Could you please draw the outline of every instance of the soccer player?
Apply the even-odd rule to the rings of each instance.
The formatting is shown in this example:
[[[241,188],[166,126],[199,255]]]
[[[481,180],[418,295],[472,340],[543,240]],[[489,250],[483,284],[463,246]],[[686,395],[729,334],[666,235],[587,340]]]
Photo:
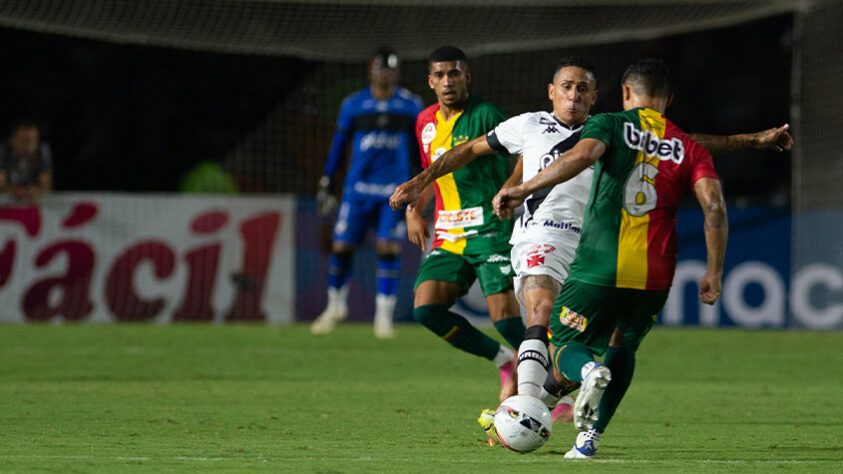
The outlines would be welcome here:
[[[660,60],[644,59],[629,66],[622,78],[623,112],[598,114],[587,122],[576,145],[536,176],[520,185],[502,189],[494,199],[496,209],[516,206],[536,190],[572,179],[584,170],[594,166],[594,189],[588,203],[581,240],[567,279],[555,303],[550,323],[552,360],[556,372],[571,381],[582,384],[574,409],[574,423],[582,430],[565,458],[589,458],[595,456],[600,438],[631,381],[635,352],[666,301],[675,268],[677,243],[675,217],[684,190],[691,186],[704,212],[704,231],[708,256],[706,271],[700,281],[700,301],[713,305],[720,296],[723,265],[728,229],[726,209],[720,185],[710,153],[662,115],[672,99],[668,69]],[[607,352],[604,366],[593,359]]]
[[[565,279],[579,241],[585,207],[592,184],[592,171],[590,167],[571,180],[561,184],[536,191],[525,200],[524,212],[516,224],[512,237],[512,261],[516,276],[514,280],[515,294],[527,312],[527,332],[519,349],[518,368],[518,393],[543,398],[550,405],[577,388],[577,384],[563,384],[548,374],[547,331],[554,302]],[[398,187],[390,201],[394,204],[409,202],[432,180],[472,162],[476,157],[496,153],[523,154],[523,180],[528,180],[576,144],[597,95],[595,67],[584,57],[570,57],[560,60],[548,85],[548,95],[554,110],[528,113],[508,119],[487,134],[452,149],[441,156],[435,164],[409,182]],[[727,137],[697,135],[720,154],[748,147],[785,146],[790,138],[786,126],[750,135],[735,135]],[[553,408],[555,421],[567,421],[570,414],[562,403]],[[517,168],[510,182],[522,181]]]
[[[377,232],[376,251],[378,255],[377,286],[374,322],[374,334],[380,338],[394,337],[393,316],[398,288],[400,244],[404,227],[401,213],[390,209],[388,198],[395,185],[409,178],[411,158],[415,155],[416,145],[413,129],[416,117],[423,107],[421,99],[397,84],[399,77],[399,57],[389,48],[379,48],[371,56],[368,63],[369,86],[345,98],[340,110],[336,129],[317,196],[321,214],[330,213],[336,201],[330,192],[333,177],[344,157],[347,144],[351,141],[351,158],[343,188],[342,201],[334,228],[328,275],[328,300],[326,308],[311,325],[311,331],[316,334],[329,333],[338,322],[348,317],[347,284],[351,271],[351,262],[355,247],[361,243],[368,229],[375,228]]]
[[[415,284],[414,318],[454,347],[494,362],[500,371],[502,387],[499,396],[502,400],[515,393],[515,352],[481,332],[461,316],[448,310],[459,296],[466,294],[475,280],[479,280],[494,326],[509,344],[517,348],[521,342],[525,330],[512,289],[509,239],[512,227],[511,220],[501,220],[492,213],[491,198],[505,184],[509,171],[509,157],[502,155],[492,155],[488,160],[445,175],[420,191],[420,199],[406,209],[409,239],[424,251],[428,234],[426,222],[418,211],[435,196],[435,233],[430,251],[422,262]],[[456,145],[486,133],[508,117],[498,107],[469,92],[471,75],[466,55],[454,46],[441,46],[429,55],[429,85],[437,97],[437,102],[423,111],[417,118],[416,131],[424,168],[434,167],[442,154]]]
[[[527,311],[527,330],[519,349],[518,372],[518,393],[539,397],[547,372],[547,327],[553,301],[567,274],[568,263],[572,259],[578,242],[582,215],[591,184],[591,174],[584,173],[568,184],[543,190],[528,198],[522,215],[516,224],[510,242],[513,246],[511,257],[517,276],[514,281],[515,295]],[[512,180],[516,182],[530,178],[575,144],[597,95],[594,67],[585,58],[573,57],[559,61],[548,89],[548,96],[553,105],[553,111],[526,113],[507,120],[488,133],[452,149],[410,182],[398,188],[391,198],[393,204],[409,202],[432,180],[470,163],[475,157],[497,153],[522,154],[522,167],[513,171]],[[533,215],[544,210],[551,211],[543,215]],[[525,232],[528,226],[535,227],[532,232]],[[478,167],[481,163],[475,162],[468,166]]]

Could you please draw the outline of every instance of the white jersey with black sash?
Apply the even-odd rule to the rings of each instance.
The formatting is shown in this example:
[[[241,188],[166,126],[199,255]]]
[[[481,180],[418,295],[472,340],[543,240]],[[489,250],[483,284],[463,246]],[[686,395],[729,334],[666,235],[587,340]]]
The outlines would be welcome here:
[[[523,158],[523,181],[529,180],[578,142],[584,124],[573,127],[564,124],[550,112],[542,111],[522,114],[504,121],[486,135],[490,146],[498,152],[510,154],[521,154]],[[510,242],[514,245],[523,238],[527,228],[533,226],[548,230],[552,233],[556,231],[579,235],[582,225],[585,206],[589,197],[593,175],[593,167],[585,170],[576,177],[564,183],[536,191],[525,200],[523,214],[516,223]]]

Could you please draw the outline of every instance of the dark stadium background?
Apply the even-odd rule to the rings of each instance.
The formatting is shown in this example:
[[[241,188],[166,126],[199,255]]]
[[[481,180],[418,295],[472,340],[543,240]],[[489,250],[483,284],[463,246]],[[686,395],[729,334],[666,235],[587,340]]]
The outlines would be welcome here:
[[[324,86],[304,84],[320,63],[293,58],[221,54],[112,43],[2,28],[0,34],[0,134],[7,136],[15,120],[22,117],[38,120],[54,152],[56,189],[62,190],[158,191],[177,191],[181,177],[196,163],[203,160],[221,160],[272,110],[307,89],[318,95]],[[472,57],[475,70],[473,91],[503,106],[511,114],[549,108],[544,86],[555,59],[565,54],[580,53],[592,57],[597,64],[600,95],[594,112],[619,110],[618,84],[623,68],[637,56],[659,56],[673,68],[677,97],[668,115],[685,130],[727,134],[777,126],[789,120],[793,16],[785,15],[727,28],[632,43],[623,46],[594,46],[520,54],[535,67],[520,74],[519,55],[508,54],[501,62],[494,56]],[[790,189],[789,154],[745,152],[716,160],[731,204],[788,206]],[[289,160],[283,167],[307,166],[305,176],[316,177],[320,174],[338,100],[324,110],[326,126],[317,134],[308,159]],[[406,62],[403,83],[430,103],[434,98],[426,86],[422,61]],[[242,191],[311,193],[316,183],[294,179],[269,187],[252,186],[241,179]],[[349,90],[366,85],[363,68],[351,64],[343,88]],[[524,80],[499,84],[505,74]]]

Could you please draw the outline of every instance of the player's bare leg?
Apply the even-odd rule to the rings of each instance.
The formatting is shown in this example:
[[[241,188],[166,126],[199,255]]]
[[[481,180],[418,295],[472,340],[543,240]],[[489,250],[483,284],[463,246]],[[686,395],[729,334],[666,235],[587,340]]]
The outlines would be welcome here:
[[[400,246],[398,242],[382,240],[376,243],[376,251],[379,257],[377,276],[378,291],[376,295],[375,306],[375,313],[373,323],[375,336],[379,338],[389,338],[394,337],[393,323],[399,274],[398,267],[400,251]]]
[[[519,347],[518,368],[518,393],[541,398],[542,394],[542,387],[547,377],[547,368],[549,364],[549,357],[547,331],[554,302],[562,285],[549,275],[528,275],[523,278],[522,292],[522,298],[526,306],[527,314],[527,329],[524,340]]]
[[[347,280],[349,275],[351,258],[355,250],[354,246],[341,242],[333,241],[332,246],[332,253],[329,266],[329,284],[327,293],[328,301],[325,309],[314,321],[311,326],[311,332],[315,334],[324,334],[332,331],[337,323],[347,318],[348,312],[347,297],[348,293]]]
[[[493,323],[497,323],[503,319],[514,318],[521,318],[519,306],[511,288],[502,292],[486,296],[487,305],[490,317]],[[498,398],[502,401],[509,397],[518,393],[517,362],[515,359],[515,354],[513,351],[513,359],[502,365],[498,365],[501,379],[501,390]]]

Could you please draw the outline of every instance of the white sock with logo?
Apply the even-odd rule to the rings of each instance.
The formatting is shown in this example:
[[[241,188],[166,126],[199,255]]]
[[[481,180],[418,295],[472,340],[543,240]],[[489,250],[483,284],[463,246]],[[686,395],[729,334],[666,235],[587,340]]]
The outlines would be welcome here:
[[[547,376],[547,368],[548,355],[546,343],[538,339],[525,339],[521,344],[519,348],[518,365],[517,369],[518,377],[518,395],[528,395],[541,398],[542,387]]]

